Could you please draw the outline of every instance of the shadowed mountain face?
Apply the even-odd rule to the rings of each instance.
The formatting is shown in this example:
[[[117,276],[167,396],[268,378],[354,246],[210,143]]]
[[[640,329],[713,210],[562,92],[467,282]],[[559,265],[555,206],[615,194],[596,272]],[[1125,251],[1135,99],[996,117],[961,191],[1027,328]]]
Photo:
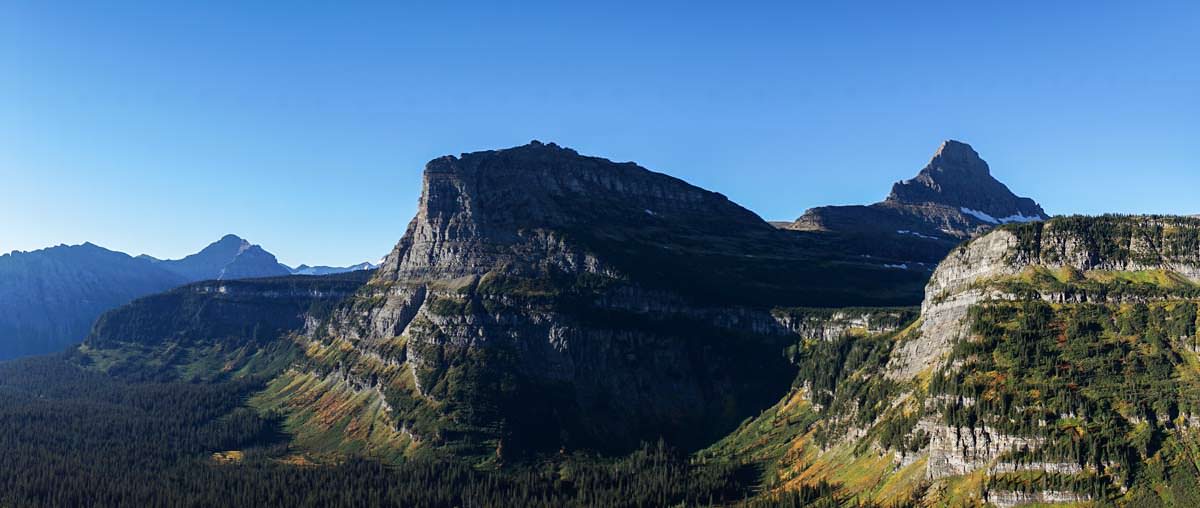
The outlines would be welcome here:
[[[914,178],[896,183],[888,197],[882,202],[867,206],[830,206],[811,209],[786,228],[798,230],[817,230],[859,234],[924,237],[951,245],[1003,223],[1036,221],[1048,218],[1041,207],[1031,199],[1017,196],[991,175],[987,163],[967,144],[951,140],[945,142],[926,166]]]
[[[32,252],[16,252],[0,256],[0,359],[58,351],[84,337],[95,318],[103,312],[143,295],[165,290],[186,282],[182,276],[158,267],[146,260],[134,258],[87,243],[75,246],[60,246]]]

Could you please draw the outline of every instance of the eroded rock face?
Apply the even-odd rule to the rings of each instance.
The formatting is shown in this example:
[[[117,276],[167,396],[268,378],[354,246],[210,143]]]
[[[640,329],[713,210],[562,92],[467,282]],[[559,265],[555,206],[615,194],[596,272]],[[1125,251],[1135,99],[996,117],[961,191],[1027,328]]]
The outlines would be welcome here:
[[[1010,262],[1018,239],[1010,231],[998,230],[951,252],[935,271],[926,288],[926,295],[922,304],[920,332],[918,336],[903,343],[894,354],[889,364],[888,376],[900,380],[910,379],[919,373],[939,366],[955,341],[962,338],[967,329],[966,318],[970,307],[993,296],[994,291],[976,285],[977,281],[1020,272],[1022,266]]]
[[[986,501],[1000,508],[1008,508],[1025,505],[1034,505],[1043,504],[1047,505],[1058,504],[1068,504],[1083,503],[1091,501],[1091,496],[1067,491],[1044,490],[1033,492],[1001,491],[989,491]]]
[[[986,427],[969,428],[965,427],[951,427],[926,421],[923,429],[929,433],[930,439],[928,450],[929,459],[926,472],[927,477],[935,480],[952,476],[969,474],[981,469],[988,468],[993,461],[1002,454],[1021,448],[1032,449],[1041,444],[1038,439],[1007,435]]]

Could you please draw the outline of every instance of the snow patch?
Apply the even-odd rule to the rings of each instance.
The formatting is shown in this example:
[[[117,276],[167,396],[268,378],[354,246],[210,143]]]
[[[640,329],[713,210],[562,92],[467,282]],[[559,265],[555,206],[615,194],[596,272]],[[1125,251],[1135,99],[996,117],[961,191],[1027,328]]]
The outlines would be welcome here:
[[[882,265],[886,268],[901,269],[907,270],[909,268],[908,267],[907,263],[902,263],[900,264],[886,264]]]
[[[987,222],[993,224],[998,224],[1000,223],[997,219],[986,213],[981,211],[975,210],[965,207],[960,207],[960,210],[964,213],[973,216],[982,221]]]
[[[1043,219],[1039,216],[1026,216],[1019,212],[1009,216],[998,219],[984,212],[964,207],[959,208],[964,213],[975,217],[980,220],[993,224],[1022,223],[1041,221]]]

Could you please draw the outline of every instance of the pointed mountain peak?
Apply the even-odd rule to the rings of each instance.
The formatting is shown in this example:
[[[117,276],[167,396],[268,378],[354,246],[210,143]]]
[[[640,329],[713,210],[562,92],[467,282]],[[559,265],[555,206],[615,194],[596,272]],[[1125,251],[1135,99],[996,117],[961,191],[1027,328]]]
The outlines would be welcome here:
[[[979,155],[969,144],[954,140],[945,140],[941,145],[931,160],[931,164],[936,161],[941,161],[947,163],[954,163],[970,165],[981,164],[986,168],[986,163],[981,159]]]
[[[238,255],[255,246],[248,241],[234,234],[227,234],[217,241],[210,244],[200,251],[200,253],[209,253],[226,257],[233,257]]]
[[[967,177],[990,178],[990,169],[988,165],[970,145],[956,140],[946,140],[941,145],[929,162],[918,175],[917,179],[924,177],[934,181],[946,178]]]
[[[223,245],[227,246],[232,245],[236,245],[243,248],[252,245],[248,241],[234,234],[226,234],[216,242],[210,245]]]
[[[991,175],[989,166],[970,145],[956,140],[947,140],[942,144],[926,166],[914,178],[896,183],[885,202],[914,205],[934,204],[974,211],[976,217],[998,217],[1046,218],[1045,214],[1041,207],[1031,199],[1018,197]]]
[[[166,260],[161,262],[162,266],[193,281],[223,278],[227,279],[282,275],[286,275],[289,271],[279,265],[274,256],[260,247],[236,235],[228,234],[217,241],[210,244],[198,252],[177,260]]]

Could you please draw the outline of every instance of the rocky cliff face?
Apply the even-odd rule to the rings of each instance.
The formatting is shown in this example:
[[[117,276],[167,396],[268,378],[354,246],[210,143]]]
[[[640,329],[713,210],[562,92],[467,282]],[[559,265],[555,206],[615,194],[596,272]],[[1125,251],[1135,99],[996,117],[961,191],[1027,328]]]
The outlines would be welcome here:
[[[970,145],[950,140],[943,143],[927,165],[913,178],[896,183],[884,201],[868,206],[836,206],[812,208],[787,228],[801,230],[822,230],[905,237],[909,236],[953,244],[1001,224],[1042,220],[1048,217],[1040,206],[1031,199],[1017,196],[991,175],[989,166]]]

